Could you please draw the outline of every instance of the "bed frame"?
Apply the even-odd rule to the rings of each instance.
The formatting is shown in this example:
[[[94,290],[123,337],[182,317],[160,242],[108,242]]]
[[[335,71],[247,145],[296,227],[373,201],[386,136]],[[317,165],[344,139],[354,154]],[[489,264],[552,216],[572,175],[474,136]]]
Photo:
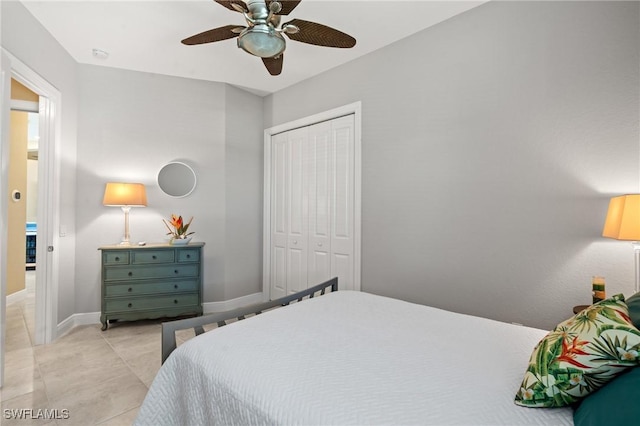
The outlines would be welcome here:
[[[215,324],[218,328],[226,325],[228,320],[242,320],[247,317],[260,314],[264,311],[277,307],[286,306],[295,301],[299,302],[307,298],[313,298],[315,294],[324,295],[329,287],[333,293],[338,290],[338,278],[336,277],[322,283],[314,286],[302,291],[274,300],[243,307],[228,311],[196,317],[166,322],[162,323],[162,363],[164,363],[171,353],[177,347],[175,331],[193,328],[196,336],[205,332],[203,326]]]

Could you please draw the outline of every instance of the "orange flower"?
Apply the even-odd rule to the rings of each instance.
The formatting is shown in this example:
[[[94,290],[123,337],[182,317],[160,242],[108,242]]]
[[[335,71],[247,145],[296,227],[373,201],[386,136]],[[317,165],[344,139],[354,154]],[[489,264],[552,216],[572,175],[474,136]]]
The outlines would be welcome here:
[[[175,228],[181,228],[183,224],[183,221],[181,216],[177,216],[174,214],[172,214],[171,217],[171,225]]]
[[[189,227],[194,217],[191,217],[188,223],[184,224],[182,216],[173,214],[172,213],[171,218],[169,223],[163,219],[163,222],[169,231],[167,234],[172,236],[172,239],[184,239],[195,232],[188,232]]]

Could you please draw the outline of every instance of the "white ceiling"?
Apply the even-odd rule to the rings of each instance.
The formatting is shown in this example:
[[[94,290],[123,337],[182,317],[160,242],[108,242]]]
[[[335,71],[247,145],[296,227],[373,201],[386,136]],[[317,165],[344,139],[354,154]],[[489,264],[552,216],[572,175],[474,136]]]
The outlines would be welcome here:
[[[66,1],[50,0],[21,0],[24,5],[78,63],[88,64],[228,83],[262,95],[269,94],[359,57],[479,5],[485,1],[377,0],[303,0],[283,22],[296,18],[321,23],[348,33],[358,40],[353,49],[338,49],[315,46],[288,40],[282,75],[270,76],[259,59],[237,48],[235,39],[195,46],[186,46],[179,43],[182,39],[209,29],[232,24],[245,25],[242,15],[227,9],[211,0],[172,0],[111,1],[85,0]],[[107,59],[95,58],[92,53],[94,47],[110,53]]]

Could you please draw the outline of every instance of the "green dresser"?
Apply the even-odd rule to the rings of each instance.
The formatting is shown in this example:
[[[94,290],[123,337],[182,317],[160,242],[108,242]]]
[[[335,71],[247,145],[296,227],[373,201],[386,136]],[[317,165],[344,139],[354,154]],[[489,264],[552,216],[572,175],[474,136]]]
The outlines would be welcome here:
[[[118,245],[99,247],[102,254],[101,290],[101,316],[102,330],[106,330],[110,320],[128,320],[149,319],[187,315],[202,315],[202,248],[205,243],[191,243],[187,245],[154,244],[143,246],[124,246]]]

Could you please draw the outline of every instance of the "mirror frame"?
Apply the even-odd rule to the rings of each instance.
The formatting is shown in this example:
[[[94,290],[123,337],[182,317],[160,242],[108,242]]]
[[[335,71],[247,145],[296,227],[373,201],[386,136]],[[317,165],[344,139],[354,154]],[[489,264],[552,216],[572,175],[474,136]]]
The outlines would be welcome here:
[[[176,198],[181,198],[185,197],[189,195],[195,190],[197,183],[197,177],[195,172],[193,168],[189,165],[181,161],[170,161],[163,166],[158,173],[156,180],[157,180],[158,186],[163,193],[171,197]],[[192,179],[193,183],[190,188],[186,188],[178,194],[174,194],[170,193],[162,186],[161,181],[161,176],[166,169],[170,166],[174,166],[176,165],[181,166],[181,170],[180,172],[183,179]]]

